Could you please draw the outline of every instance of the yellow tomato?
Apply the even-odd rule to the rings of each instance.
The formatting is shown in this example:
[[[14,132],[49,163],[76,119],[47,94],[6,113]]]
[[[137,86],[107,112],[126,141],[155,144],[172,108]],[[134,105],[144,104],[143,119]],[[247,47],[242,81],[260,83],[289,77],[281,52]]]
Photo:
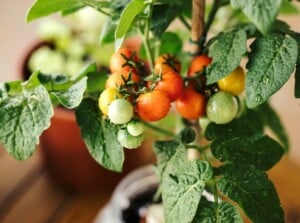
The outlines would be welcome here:
[[[218,85],[220,89],[221,90],[232,94],[237,96],[238,95],[244,91],[245,87],[245,73],[242,67],[238,66],[233,72],[218,81]]]
[[[119,93],[118,89],[110,87],[111,88],[106,88],[100,95],[98,99],[98,105],[103,114],[107,115],[108,113],[108,108],[112,101],[113,101],[118,98],[120,98],[123,96]]]

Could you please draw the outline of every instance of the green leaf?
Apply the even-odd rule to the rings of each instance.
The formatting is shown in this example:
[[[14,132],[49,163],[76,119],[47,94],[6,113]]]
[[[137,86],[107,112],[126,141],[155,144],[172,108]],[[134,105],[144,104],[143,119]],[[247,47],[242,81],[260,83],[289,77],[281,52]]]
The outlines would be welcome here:
[[[79,106],[76,111],[76,118],[77,122],[80,127],[81,131],[81,135],[85,142],[90,153],[95,160],[100,164],[106,168],[114,171],[121,172],[124,160],[124,152],[122,147],[119,143],[117,139],[117,127],[111,123],[107,120],[102,119],[101,114],[98,107],[97,102],[90,99],[84,99]]]
[[[263,136],[253,135],[249,136],[230,138],[223,140],[214,140],[211,146],[213,155],[218,159],[224,162],[224,161],[247,163],[254,165],[258,169],[266,171],[274,166],[281,158],[285,150],[275,141],[267,136]]]
[[[145,9],[146,5],[145,5],[143,0],[132,0],[124,9],[122,12],[119,23],[118,23],[115,34],[115,38],[118,39],[122,39],[126,34],[132,25],[133,22],[137,15],[139,14]]]
[[[297,43],[293,38],[277,34],[272,34],[265,37],[257,38],[251,46],[251,51],[247,65],[248,72],[246,78],[246,102],[248,107],[252,108],[267,101],[269,97],[279,90],[286,82],[289,78],[295,67],[298,52]]]
[[[235,31],[228,32],[220,35],[214,43],[211,48],[209,52],[209,56],[213,58],[212,64],[207,67],[207,81],[209,85],[228,75],[239,65],[241,60],[243,56],[246,52],[246,46],[247,36],[245,30],[233,30]]]
[[[280,119],[280,118],[275,111],[270,105],[269,103],[265,103],[257,107],[256,111],[257,111],[259,116],[261,117],[265,124],[265,125],[269,127],[271,131],[275,134],[283,146],[286,152],[289,148],[289,141],[287,133]]]
[[[238,204],[244,212],[253,222],[258,223],[274,222],[279,223],[284,223],[284,213],[274,186],[265,173],[259,171],[254,167],[250,165],[232,165],[234,164],[221,167],[221,171],[223,176],[217,183],[217,187],[221,193]]]
[[[176,17],[182,8],[181,7],[177,5],[172,5],[162,4],[160,5],[154,5],[153,10],[151,21],[151,26],[150,28],[152,32],[155,37],[160,39],[163,35],[166,30],[170,24]]]
[[[160,176],[162,176],[164,171],[167,166],[169,162],[176,153],[177,152],[183,150],[185,150],[185,148],[182,143],[178,140],[171,140],[167,141],[155,141],[154,146],[154,150],[156,154],[157,160],[157,168],[160,174]]]
[[[22,160],[26,159],[34,153],[35,148],[39,141],[39,137],[45,129],[49,127],[51,118],[53,114],[53,110],[50,98],[47,91],[43,86],[40,86],[30,90],[25,90],[19,94],[9,97],[7,97],[1,101],[0,108],[0,140],[8,152],[18,160]]]
[[[296,15],[300,12],[299,11],[298,7],[297,7],[290,2],[286,0],[284,0],[282,3],[279,14],[294,15]]]
[[[239,7],[248,18],[249,20],[253,22],[261,33],[265,35],[267,34],[276,18],[282,3],[282,0],[231,0],[231,3],[232,7],[239,9]]]
[[[90,64],[89,64],[82,68],[78,74],[73,78],[77,80],[84,78],[83,77],[89,76],[88,75],[91,73],[93,73],[97,71],[97,65],[96,63],[92,63]]]
[[[213,171],[212,168],[208,162],[199,160],[187,160],[186,155],[186,151],[181,150],[172,157],[167,166],[162,179],[162,184],[161,189],[162,193],[162,197],[164,208],[165,218],[166,222],[179,223],[188,223],[192,222],[197,211],[198,206],[205,186],[205,182],[211,179],[213,175]]]
[[[27,22],[29,22],[35,19],[42,17],[47,16],[53,13],[66,10],[71,9],[75,6],[74,5],[78,6],[78,2],[81,2],[78,0],[36,0],[30,8],[28,12],[27,13]]]
[[[52,96],[53,94],[63,106],[69,109],[72,109],[78,106],[82,100],[87,84],[87,77],[85,77],[81,79],[81,80],[74,84],[69,88],[65,91],[61,91],[51,92]]]
[[[29,88],[31,85],[37,84],[37,80],[38,82],[39,80],[40,84],[44,85],[47,90],[50,91],[60,91],[67,90],[73,83],[68,76],[62,75],[52,75],[44,74],[39,72],[35,78],[34,74],[29,80],[28,84]]]
[[[223,125],[212,123],[209,124],[205,132],[205,137],[209,140],[214,140],[219,139],[224,140],[237,137],[238,136],[240,137],[253,135],[261,132],[260,129],[256,129],[252,128],[251,124],[253,123],[244,121],[242,120],[244,119],[236,119],[231,122]]]
[[[179,36],[175,33],[168,32],[164,32],[164,33],[161,39],[160,46],[160,52],[159,50],[160,55],[166,54],[168,53],[174,55],[175,55],[181,52],[183,44],[182,41]]]
[[[204,199],[201,199],[197,212],[197,213],[192,223],[243,223],[243,221],[238,211],[233,205],[228,202],[222,202],[217,204],[213,202],[208,201]]]

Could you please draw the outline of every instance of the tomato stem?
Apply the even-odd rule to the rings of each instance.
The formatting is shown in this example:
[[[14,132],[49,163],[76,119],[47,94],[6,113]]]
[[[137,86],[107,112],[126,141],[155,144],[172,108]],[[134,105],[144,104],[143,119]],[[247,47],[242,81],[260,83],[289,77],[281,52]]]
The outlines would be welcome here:
[[[153,70],[153,66],[154,66],[152,53],[150,47],[149,39],[150,27],[150,23],[152,15],[153,7],[151,3],[149,5],[149,11],[148,13],[146,22],[144,32],[142,32],[143,39],[143,43],[145,48],[146,53],[149,63],[151,70]]]
[[[142,121],[144,125],[145,126],[149,128],[165,135],[175,137],[176,135],[174,133],[167,130],[159,127],[155,125],[151,124],[148,122]]]

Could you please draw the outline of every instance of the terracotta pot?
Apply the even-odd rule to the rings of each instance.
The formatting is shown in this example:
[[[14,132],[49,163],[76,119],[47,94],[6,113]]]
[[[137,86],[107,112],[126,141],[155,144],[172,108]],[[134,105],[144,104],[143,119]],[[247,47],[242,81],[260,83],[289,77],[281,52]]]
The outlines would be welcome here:
[[[54,115],[51,120],[51,126],[45,131],[41,137],[40,142],[43,156],[47,169],[53,178],[63,186],[69,188],[82,191],[99,190],[111,190],[126,173],[140,166],[154,162],[154,155],[149,141],[145,142],[142,147],[136,150],[125,150],[125,162],[122,174],[109,171],[102,167],[92,158],[80,136],[80,130],[76,123],[75,112],[61,107],[56,107],[54,110]],[[44,45],[45,43],[38,42],[32,46],[21,61],[20,76],[23,79],[28,79],[30,74],[27,63],[31,53],[38,48]]]

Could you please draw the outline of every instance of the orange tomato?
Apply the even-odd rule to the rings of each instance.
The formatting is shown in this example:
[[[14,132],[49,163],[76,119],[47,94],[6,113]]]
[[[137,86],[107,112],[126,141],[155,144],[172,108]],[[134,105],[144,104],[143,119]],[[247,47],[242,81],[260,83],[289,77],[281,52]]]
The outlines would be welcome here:
[[[182,93],[184,86],[183,80],[181,76],[177,73],[171,70],[167,71],[166,71],[161,74],[161,80],[157,81],[155,86],[154,89],[164,91],[169,97],[171,101],[172,102],[176,100]]]
[[[140,81],[140,77],[133,71],[124,71],[121,73],[114,73],[110,75],[106,81],[105,88],[117,88],[125,84],[125,82],[131,80],[134,82],[138,82]]]
[[[165,92],[157,90],[152,90],[154,91],[144,93],[140,95],[137,99],[136,104],[136,111],[138,115],[142,120],[147,121],[157,121],[163,118],[168,114],[170,107],[170,103],[171,103],[169,98]]]
[[[212,62],[212,58],[208,57],[208,56],[203,54],[203,55],[196,56],[192,61],[189,67],[189,69],[187,75],[190,76],[194,76],[195,74],[196,73],[201,71],[206,67]]]
[[[168,71],[174,71],[178,73],[180,73],[181,69],[181,64],[179,60],[174,56],[169,54],[165,54],[160,56],[156,59],[154,69],[156,73],[162,73]]]
[[[190,87],[185,87],[182,94],[176,101],[176,109],[181,116],[187,119],[194,120],[195,120],[205,115],[206,105],[206,103],[205,96],[199,93],[192,88]]]
[[[135,68],[134,63],[139,61],[139,59],[135,52],[129,48],[125,47],[124,47],[122,48],[121,48],[112,55],[110,59],[110,64],[109,66],[112,73],[121,73],[121,72],[133,70]]]

